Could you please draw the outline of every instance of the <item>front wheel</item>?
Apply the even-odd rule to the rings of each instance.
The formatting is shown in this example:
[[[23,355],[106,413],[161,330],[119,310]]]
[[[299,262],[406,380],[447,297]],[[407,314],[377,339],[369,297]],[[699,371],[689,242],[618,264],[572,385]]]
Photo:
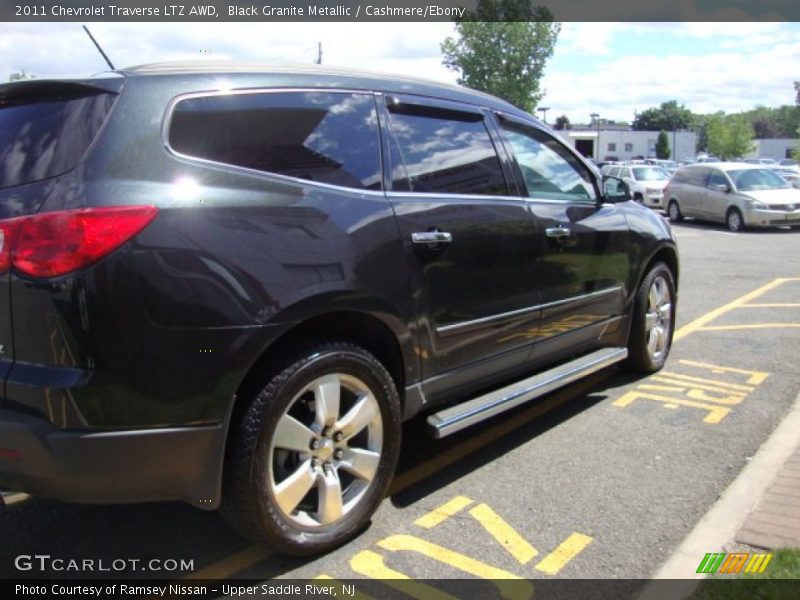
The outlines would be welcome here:
[[[670,351],[674,331],[675,313],[675,286],[673,274],[665,263],[656,263],[645,276],[635,296],[629,341],[627,365],[636,371],[650,373],[660,370],[665,363]]]
[[[744,222],[741,214],[739,210],[735,208],[731,208],[728,212],[726,216],[726,224],[728,228],[732,232],[739,232],[744,230]]]
[[[345,343],[329,343],[311,347],[261,389],[231,431],[221,511],[226,520],[239,532],[255,541],[267,543],[281,552],[294,555],[318,554],[343,544],[364,528],[386,493],[399,455],[401,428],[400,401],[392,378],[380,362],[363,348]]]

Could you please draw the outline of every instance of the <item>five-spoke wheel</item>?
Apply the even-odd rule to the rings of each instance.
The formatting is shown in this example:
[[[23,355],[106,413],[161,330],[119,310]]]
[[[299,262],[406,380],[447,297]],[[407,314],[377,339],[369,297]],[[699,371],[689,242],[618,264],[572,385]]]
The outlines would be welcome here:
[[[660,262],[653,265],[645,275],[634,298],[634,304],[628,346],[628,365],[638,371],[648,373],[659,370],[664,364],[670,351],[674,329],[675,309],[675,287],[673,273],[666,264]]]
[[[339,546],[358,533],[367,523],[387,491],[399,453],[401,429],[400,403],[393,379],[381,363],[365,349],[346,343],[328,343],[310,347],[277,374],[271,377],[232,424],[224,481],[222,513],[235,529],[254,540],[268,543],[281,552],[299,555],[317,554]]]

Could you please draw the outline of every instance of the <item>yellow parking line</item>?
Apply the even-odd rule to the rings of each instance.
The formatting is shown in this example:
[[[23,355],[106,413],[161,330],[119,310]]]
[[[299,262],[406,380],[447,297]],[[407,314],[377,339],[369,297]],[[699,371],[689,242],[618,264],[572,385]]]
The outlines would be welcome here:
[[[350,561],[351,568],[357,573],[372,579],[381,580],[384,584],[418,600],[459,600],[453,596],[426,584],[412,580],[408,575],[392,569],[385,565],[383,556],[370,550],[363,550],[355,555]]]
[[[416,520],[415,524],[424,528],[429,529],[439,525],[447,519],[465,508],[473,502],[472,500],[463,496],[456,496],[456,497],[425,515]]]
[[[760,303],[756,304],[747,304],[741,305],[737,308],[800,308],[800,303]]]
[[[196,580],[200,579],[207,580],[220,580],[225,579],[263,560],[272,556],[272,552],[259,546],[251,546],[230,555],[223,559],[191,573],[181,579]]]
[[[483,526],[490,535],[521,564],[525,564],[538,555],[538,551],[533,547],[499,515],[484,502],[469,511],[471,515]]]
[[[734,309],[746,304],[767,292],[789,281],[799,281],[800,278],[777,278],[769,283],[703,315],[680,328],[674,334],[674,342],[698,330],[717,318]]]
[[[742,392],[750,392],[755,389],[753,386],[719,381],[717,380],[703,378],[670,371],[663,370],[658,372],[658,376],[678,380],[684,383],[692,382],[709,385],[715,387],[719,387]]]
[[[533,596],[533,585],[519,576],[504,570],[487,564],[460,553],[416,537],[407,535],[393,535],[378,542],[378,546],[391,551],[411,551],[453,567],[476,577],[489,580],[498,588],[500,595],[509,600],[527,600]]]
[[[561,544],[552,552],[536,565],[535,569],[550,575],[555,575],[574,557],[593,541],[593,537],[578,533],[573,533]]]
[[[721,366],[713,364],[683,359],[679,359],[679,363],[686,365],[707,369],[716,374],[728,373],[735,373],[750,376],[746,382],[753,386],[757,386],[767,378],[769,374],[765,372],[756,371],[732,367]]]
[[[767,323],[765,324],[747,324],[737,325],[715,326],[704,326],[697,329],[697,331],[730,331],[743,330],[766,329],[779,328],[777,329],[792,328],[800,328],[800,323]]]

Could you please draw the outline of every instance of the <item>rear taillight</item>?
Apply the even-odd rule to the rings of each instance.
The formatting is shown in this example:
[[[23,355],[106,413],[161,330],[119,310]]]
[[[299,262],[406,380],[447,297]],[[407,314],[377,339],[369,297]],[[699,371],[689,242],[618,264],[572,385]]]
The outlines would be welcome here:
[[[44,213],[0,222],[2,241],[0,245],[0,272],[5,272],[10,268],[22,274],[34,277],[53,277],[66,274],[94,263],[128,241],[150,223],[157,214],[157,208],[153,206],[123,206],[72,210]]]

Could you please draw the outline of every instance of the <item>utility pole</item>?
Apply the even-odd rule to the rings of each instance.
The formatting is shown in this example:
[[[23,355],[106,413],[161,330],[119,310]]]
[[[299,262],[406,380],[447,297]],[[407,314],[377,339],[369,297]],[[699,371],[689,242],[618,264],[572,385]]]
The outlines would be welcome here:
[[[318,41],[318,55],[316,60],[316,64],[321,65],[322,63],[322,43]]]

